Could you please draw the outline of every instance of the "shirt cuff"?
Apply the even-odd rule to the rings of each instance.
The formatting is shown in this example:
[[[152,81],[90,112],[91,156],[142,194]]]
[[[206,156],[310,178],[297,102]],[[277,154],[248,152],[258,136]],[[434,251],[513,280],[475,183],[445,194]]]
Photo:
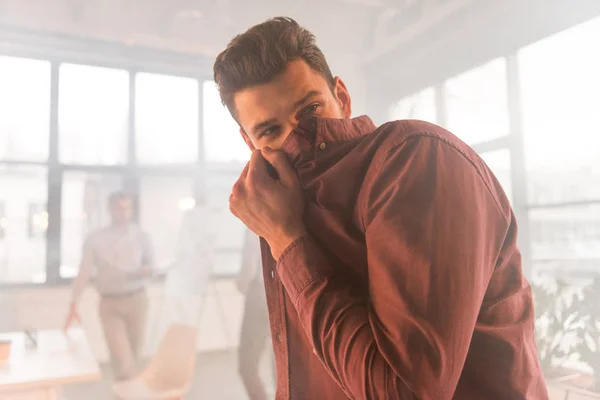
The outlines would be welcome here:
[[[278,276],[293,302],[295,304],[302,291],[318,278],[328,275],[331,270],[325,256],[322,251],[314,241],[309,236],[305,235],[297,239],[288,246],[280,256],[276,267]]]

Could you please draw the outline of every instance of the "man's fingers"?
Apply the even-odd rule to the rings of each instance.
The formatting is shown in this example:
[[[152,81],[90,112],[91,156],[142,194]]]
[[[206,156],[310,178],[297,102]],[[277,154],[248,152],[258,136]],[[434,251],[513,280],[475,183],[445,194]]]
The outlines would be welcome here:
[[[245,181],[239,180],[233,185],[232,190],[229,200],[230,204],[233,199],[238,199],[244,196],[245,192]]]
[[[248,162],[245,166],[240,176],[239,180],[243,180],[247,177],[250,165],[250,162]]]
[[[249,163],[249,171],[247,176],[248,186],[250,188],[256,187],[257,183],[261,185],[267,182],[271,182],[273,180],[273,176],[269,173],[267,163],[260,150],[255,150],[252,155],[251,159]]]
[[[261,153],[265,160],[273,166],[277,172],[281,181],[287,186],[291,186],[297,181],[297,177],[296,173],[291,166],[284,153],[280,151],[275,151],[267,147],[262,149]]]
[[[262,155],[260,150],[256,150],[252,152],[252,154],[251,158],[248,164],[249,168],[249,173],[253,173],[267,169],[264,163],[264,159]]]
[[[229,198],[229,207],[230,211],[235,217],[240,218],[238,211],[238,207],[239,203],[245,202],[246,198],[246,192],[244,186],[241,184],[236,183]]]
[[[267,177],[268,172],[267,167],[267,162],[263,156],[262,152],[259,150],[255,150],[252,155],[249,165],[250,168],[249,175],[257,176],[262,177]]]
[[[250,162],[249,164],[248,162],[242,171],[238,179],[234,185],[233,188],[234,190],[236,187],[237,186],[243,186],[245,181],[246,181],[250,166]]]

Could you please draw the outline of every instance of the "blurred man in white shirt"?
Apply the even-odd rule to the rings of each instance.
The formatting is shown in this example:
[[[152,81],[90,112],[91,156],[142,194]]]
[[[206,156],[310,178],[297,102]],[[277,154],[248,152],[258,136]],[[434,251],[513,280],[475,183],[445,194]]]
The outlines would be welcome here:
[[[85,241],[79,274],[74,282],[72,303],[65,327],[66,330],[79,316],[77,310],[78,301],[91,278],[95,277],[94,284],[100,296],[100,318],[109,351],[115,379],[120,380],[131,378],[136,372],[140,360],[146,329],[148,306],[146,287],[154,271],[154,259],[149,237],[139,227],[132,223],[133,206],[131,197],[125,193],[118,192],[109,196],[109,207],[111,218],[111,225],[91,233]]]
[[[212,220],[210,207],[204,202],[200,202],[183,215],[182,224],[178,237],[176,252],[177,258],[174,266],[170,269],[168,278],[177,282],[176,287],[178,293],[198,296],[203,299],[211,277],[212,269],[215,259],[215,233],[216,228]]]

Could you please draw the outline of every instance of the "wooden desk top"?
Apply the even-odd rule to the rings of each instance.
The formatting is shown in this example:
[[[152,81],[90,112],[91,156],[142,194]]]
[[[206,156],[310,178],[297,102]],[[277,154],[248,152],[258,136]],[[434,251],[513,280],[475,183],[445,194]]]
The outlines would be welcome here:
[[[60,385],[64,384],[97,380],[101,379],[101,373],[97,362],[87,342],[84,331],[80,329],[74,329],[65,333],[59,330],[43,331],[37,331],[37,348],[29,349],[25,348],[26,338],[23,332],[0,334],[0,340],[11,340],[10,357],[8,361],[0,364],[0,392],[12,391]]]

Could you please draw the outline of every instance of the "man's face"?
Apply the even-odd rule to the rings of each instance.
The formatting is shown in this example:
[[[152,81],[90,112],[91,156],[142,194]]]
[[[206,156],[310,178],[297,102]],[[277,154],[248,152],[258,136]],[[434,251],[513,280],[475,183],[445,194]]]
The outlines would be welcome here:
[[[132,217],[132,200],[128,198],[121,198],[113,201],[110,205],[110,213],[114,224],[119,225],[126,225],[131,221]]]
[[[289,63],[285,71],[271,82],[246,89],[235,94],[234,103],[237,113],[237,120],[241,127],[240,132],[251,149],[260,149],[266,147],[274,149],[280,149],[285,140],[297,125],[300,118],[309,115],[327,118],[349,118],[351,114],[351,100],[344,83],[336,77],[333,92],[324,77],[310,68],[304,60],[296,60]]]

